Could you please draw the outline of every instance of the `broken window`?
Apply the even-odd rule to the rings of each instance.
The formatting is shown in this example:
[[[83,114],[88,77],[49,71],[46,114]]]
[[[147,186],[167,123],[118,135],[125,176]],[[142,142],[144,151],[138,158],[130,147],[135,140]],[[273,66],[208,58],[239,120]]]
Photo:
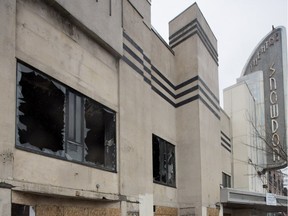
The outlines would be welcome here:
[[[152,136],[153,148],[153,178],[154,182],[163,184],[171,186],[176,186],[175,175],[175,146],[159,137],[153,134]]]
[[[115,171],[116,169],[116,127],[115,112],[99,103],[60,83],[32,68],[21,63],[17,63],[17,146],[23,148],[87,164],[104,168]]]
[[[65,95],[60,87],[56,83],[32,69],[21,64],[18,64],[18,71],[17,76],[18,82],[17,89],[18,101],[17,99],[18,111],[18,128],[19,142],[22,146],[30,148],[35,150],[48,151],[52,154],[57,154],[61,155],[61,153],[64,149],[64,111]]]
[[[115,138],[115,114],[111,111],[102,107],[101,105],[90,99],[85,99],[85,142],[87,153],[85,156],[85,161],[91,163],[91,162],[101,166],[105,165],[105,167],[112,169],[116,169],[116,166],[114,158],[116,157]]]

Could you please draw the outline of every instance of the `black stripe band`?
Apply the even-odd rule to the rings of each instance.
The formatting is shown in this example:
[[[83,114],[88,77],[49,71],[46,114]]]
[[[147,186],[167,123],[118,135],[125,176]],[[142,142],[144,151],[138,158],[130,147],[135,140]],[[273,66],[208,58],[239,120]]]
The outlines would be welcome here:
[[[221,130],[221,134],[228,140],[230,141],[228,142],[231,142],[230,138],[222,131]]]
[[[225,148],[225,149],[231,153],[231,149],[230,149],[222,143],[221,142],[221,146]]]
[[[231,147],[231,144],[229,143],[224,139],[223,138],[222,136],[221,139],[227,146]]]

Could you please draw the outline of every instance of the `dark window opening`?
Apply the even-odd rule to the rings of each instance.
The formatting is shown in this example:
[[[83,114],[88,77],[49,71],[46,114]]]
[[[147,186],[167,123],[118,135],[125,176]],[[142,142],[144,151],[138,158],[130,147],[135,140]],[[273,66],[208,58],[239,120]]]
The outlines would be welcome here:
[[[175,167],[175,146],[168,142],[153,134],[152,136],[153,150],[153,178],[154,182],[163,184],[171,186],[176,186],[176,182]]]
[[[18,117],[19,119],[18,124],[19,142],[23,145],[33,145],[29,147],[38,148],[43,151],[50,151],[54,152],[61,151],[65,148],[63,147],[64,117],[64,104],[65,96],[61,89],[58,88],[52,81],[22,65],[18,65]]]
[[[27,149],[87,164],[115,171],[116,169],[116,119],[115,112],[93,100],[39,72],[23,64],[17,63],[17,70],[17,146]]]
[[[100,165],[100,166],[105,164],[106,167],[113,168],[116,166],[114,158],[116,157],[115,138],[115,115],[110,110],[104,109],[100,105],[89,99],[86,99],[85,104],[85,130],[86,136],[85,141],[87,152],[85,156],[85,161],[94,163]]]
[[[224,188],[231,188],[231,176],[226,174],[222,172],[222,184]]]
[[[33,207],[31,206],[18,204],[12,203],[11,214],[13,216],[35,216],[35,212]]]

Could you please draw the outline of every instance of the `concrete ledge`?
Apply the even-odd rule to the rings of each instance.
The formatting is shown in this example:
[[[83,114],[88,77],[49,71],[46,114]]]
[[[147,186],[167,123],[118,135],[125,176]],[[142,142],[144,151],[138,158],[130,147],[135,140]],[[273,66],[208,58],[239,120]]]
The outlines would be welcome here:
[[[67,188],[49,185],[34,183],[16,180],[5,180],[0,179],[0,182],[7,184],[12,186],[12,191],[26,192],[27,193],[42,195],[56,197],[61,197],[65,198],[65,197],[92,200],[97,200],[114,202],[121,201],[125,198],[127,201],[127,197],[121,196],[117,194],[112,194],[102,193],[95,191],[90,191],[78,189]]]

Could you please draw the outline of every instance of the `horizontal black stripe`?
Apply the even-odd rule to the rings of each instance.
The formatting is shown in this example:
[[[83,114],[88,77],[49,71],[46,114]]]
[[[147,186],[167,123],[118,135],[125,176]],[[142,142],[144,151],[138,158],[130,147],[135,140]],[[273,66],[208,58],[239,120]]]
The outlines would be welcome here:
[[[176,97],[174,93],[168,89],[165,85],[160,82],[156,77],[152,75],[151,77],[154,82],[155,82],[163,89],[170,95],[175,99],[175,97]]]
[[[222,131],[221,132],[221,133],[225,138],[231,142],[230,138]]]
[[[170,95],[175,99],[177,99],[186,95],[198,89],[199,88],[198,85],[188,89],[176,95],[171,91],[162,83],[154,76],[152,74],[152,80],[154,81],[163,89]],[[137,55],[128,47],[124,44],[123,46],[126,51],[135,59],[144,66],[144,70],[148,71],[147,70],[151,72],[143,63],[143,60],[142,63]],[[140,69],[131,61],[126,57],[125,57],[124,61],[126,62],[135,70],[140,74],[143,75],[143,71]],[[186,85],[193,82],[193,81],[197,80],[198,76],[186,81],[185,84]],[[168,80],[161,72],[156,69],[157,71],[156,73],[163,79],[164,77],[164,79]],[[175,88],[177,88],[169,81],[171,85]],[[147,83],[148,78],[145,79],[147,79],[146,81]],[[151,81],[149,81],[150,83],[151,85]],[[155,69],[154,70],[155,72]]]
[[[151,71],[148,67],[144,65],[145,66],[143,66],[145,71],[150,75],[151,75]]]
[[[172,88],[175,90],[177,90],[186,86],[198,80],[198,75],[176,86],[165,77],[153,64],[152,66],[152,70],[160,77]],[[177,96],[174,98],[179,98],[180,96],[175,95]],[[179,94],[181,95],[182,93],[177,94],[180,95]]]
[[[227,147],[222,143],[221,142],[221,146],[225,148],[225,149],[231,153],[231,149],[230,149]]]
[[[160,77],[171,87],[175,90],[175,86],[160,72],[154,65],[151,65],[151,69]]]
[[[218,66],[218,57],[214,55],[212,51],[209,48],[209,47],[203,38],[203,37],[200,36],[199,31],[195,30],[195,31],[189,34],[185,37],[176,43],[171,46],[171,48],[173,48],[177,46],[185,41],[196,34],[197,34],[204,45],[214,61]]]
[[[197,74],[196,76],[188,80],[183,82],[180,84],[174,87],[176,88],[173,89],[177,90],[187,85],[193,83],[191,82],[197,81],[199,77],[198,76]]]
[[[195,21],[198,19],[195,19],[189,23],[178,30],[170,36],[169,35],[169,40],[172,40],[173,38],[174,37],[180,33],[191,25],[192,25],[197,22]]]
[[[200,100],[204,103],[204,106],[205,104],[207,108],[220,120],[220,115],[219,117],[218,113],[215,112],[204,99],[200,96],[199,95]]]
[[[206,42],[207,44],[210,48],[214,55],[218,58],[218,54],[216,48],[214,48],[214,47],[209,39],[207,35],[202,27],[198,21],[197,24],[197,25],[200,31],[199,31],[203,38]]]
[[[122,60],[128,64],[132,69],[142,76],[145,82],[151,86],[151,80],[144,76],[144,74],[142,70],[140,69],[132,62],[125,56],[124,57],[123,55]]]
[[[158,74],[167,84],[175,90],[177,90],[199,79],[203,85],[206,89],[219,104],[219,100],[217,98],[208,87],[205,83],[198,75],[188,80],[181,83],[176,86],[165,77],[154,65],[151,65],[152,70]],[[146,61],[151,63],[151,61],[143,52],[142,48],[135,43],[124,31],[123,33],[124,37],[139,51],[143,54],[143,57]],[[151,74],[151,70],[149,69],[144,65],[143,66],[145,71]],[[137,55],[130,49],[128,50],[133,53],[131,53],[132,56]],[[139,55],[137,59],[140,58]],[[126,45],[125,45],[126,47],[128,46]]]
[[[177,104],[174,102],[158,89],[154,86],[152,86],[150,79],[144,76],[144,72],[130,60],[125,56],[123,56],[122,59],[125,62],[134,70],[143,77],[144,81],[151,86],[153,91],[155,92],[175,108],[180,107],[191,102],[200,98],[200,99],[209,110],[220,120],[219,114],[214,111],[212,107],[210,107],[208,103],[198,94],[182,101]],[[185,81],[181,83],[176,86],[169,80],[153,65],[152,66],[151,61],[143,52],[142,48],[135,43],[124,31],[123,33],[124,37],[143,55],[144,60],[151,64],[151,67],[152,70],[175,91],[188,85],[198,80],[200,80],[205,88],[212,96],[218,103],[218,100],[208,87],[198,75]],[[127,52],[131,56],[138,62],[142,65],[144,70],[150,75],[152,80],[156,83],[164,90],[175,99],[182,97],[200,88],[198,84],[176,95],[170,90],[154,76],[152,75],[152,71],[146,66],[144,65],[144,61],[138,56],[125,44],[123,44],[123,47]],[[215,108],[219,108],[209,97],[201,87],[200,91],[201,90],[205,96],[212,104]]]
[[[199,86],[200,91],[203,93],[208,100],[214,107],[217,111],[221,111],[220,110],[219,106],[214,103],[214,102],[203,89]]]
[[[151,85],[151,80],[144,76],[144,80],[147,84],[151,86],[152,84]]]
[[[199,99],[199,95],[196,95],[185,100],[176,104],[160,91],[156,88],[153,86],[152,85],[152,90],[155,92],[161,97],[174,107],[177,108],[189,103],[198,99]]]
[[[170,39],[170,36],[169,39],[169,44],[172,44],[179,39],[189,32],[196,28],[197,28],[197,22],[196,22],[197,20],[196,19],[193,21],[188,25],[185,28],[181,28],[184,30],[180,31],[179,30],[176,32],[179,32],[178,36],[176,35]],[[191,29],[190,27],[191,25]]]
[[[219,115],[214,111],[212,107],[210,107],[208,103],[198,94],[182,101],[176,104],[163,93],[159,90],[156,87],[152,86],[152,90],[154,91],[174,107],[177,108],[193,101],[199,98],[210,111],[219,119],[220,119]],[[144,81],[150,85],[151,85],[151,81],[147,78],[144,75],[142,70],[137,67],[134,63],[130,61],[127,57],[123,56],[122,58],[124,62],[125,62],[133,69],[142,76],[143,76]],[[151,78],[160,86],[174,98],[176,98],[177,96],[175,95],[165,86],[157,79],[153,76]],[[197,90],[199,86],[197,85],[185,91],[183,92],[185,93],[179,93],[180,96],[178,96],[179,97],[181,97],[193,91]]]
[[[226,145],[228,145],[231,149],[231,144],[226,141],[225,138],[224,140],[222,136],[221,139]]]
[[[200,36],[199,37],[209,53],[217,65],[218,65],[218,54],[214,55],[216,54],[213,54],[213,49],[210,49],[209,47],[209,43],[207,43],[205,42],[205,38],[201,37],[201,35],[198,34],[200,34],[202,33],[199,33],[199,31],[196,33]]]
[[[172,45],[171,43],[171,48],[173,48],[177,46],[185,41],[194,35],[197,34],[197,30],[195,29],[196,30],[192,32],[185,37],[184,37],[180,40]]]
[[[124,57],[123,55],[122,60],[125,62],[133,69],[138,73],[143,76],[143,71],[140,69],[132,62],[125,56]]]
[[[198,88],[199,90],[199,86],[197,85],[190,88],[176,95],[171,91],[162,83],[154,76],[152,75],[151,77],[153,81],[154,81],[163,89],[171,96],[175,99],[177,99],[186,95],[192,92],[197,90]]]
[[[137,55],[125,44],[123,44],[123,46],[124,50],[128,52],[133,58],[141,64],[143,65],[143,60],[142,59],[137,56],[139,55]]]
[[[139,46],[137,46],[139,45],[135,42],[123,31],[123,35],[125,39],[131,43],[137,50],[143,54],[143,49]]]
[[[198,88],[199,90],[199,86],[197,85],[195,86],[194,86],[176,95],[175,99],[177,99],[181,97],[185,96],[185,95],[197,90]]]
[[[198,94],[182,101],[176,104],[163,93],[159,90],[156,87],[152,86],[153,91],[154,91],[174,107],[177,108],[184,105],[189,103],[199,98],[210,111],[219,119],[220,119],[219,114],[214,111],[212,107],[210,107],[208,103]],[[153,75],[152,77],[151,77],[153,81],[154,81],[169,94],[175,99],[176,99],[192,92],[198,89],[200,87],[197,85],[188,89],[183,92],[176,95],[171,91],[155,77]],[[122,58],[124,62],[125,62],[133,69],[142,76],[143,76],[144,81],[148,84],[151,85],[151,81],[146,77],[144,75],[142,70],[140,69],[132,62],[125,56],[122,57]],[[209,98],[207,94],[206,97],[208,97]]]
[[[174,107],[176,107],[174,102],[171,100],[165,95],[163,93],[153,86],[152,85],[152,90],[155,92],[170,104]]]
[[[210,89],[203,80],[199,77],[199,80],[201,83],[210,94],[216,101],[219,105],[219,100]]]
[[[191,102],[196,100],[199,99],[199,95],[195,95],[195,96],[189,98],[176,104],[176,108],[180,107]]]
[[[151,60],[144,54],[143,55],[144,60],[148,62],[150,64],[151,64]]]
[[[208,51],[213,59],[217,64],[218,66],[218,54],[216,50],[209,39],[205,32],[201,26],[197,19],[194,20],[183,27],[171,36],[169,37],[170,39],[170,44],[172,49],[185,41],[194,35],[197,34]]]
[[[183,37],[184,34],[182,33],[188,34],[186,33],[192,30],[196,27],[200,31],[202,36],[209,45],[212,50],[217,57],[218,55],[218,54],[216,50],[209,39],[202,27],[198,20],[196,18],[186,25],[180,29],[178,30],[169,37],[170,43],[171,45],[175,40],[176,42],[175,38],[180,38],[179,35],[180,33]],[[191,28],[190,27],[190,26],[195,26]],[[189,29],[187,32],[186,29]]]

